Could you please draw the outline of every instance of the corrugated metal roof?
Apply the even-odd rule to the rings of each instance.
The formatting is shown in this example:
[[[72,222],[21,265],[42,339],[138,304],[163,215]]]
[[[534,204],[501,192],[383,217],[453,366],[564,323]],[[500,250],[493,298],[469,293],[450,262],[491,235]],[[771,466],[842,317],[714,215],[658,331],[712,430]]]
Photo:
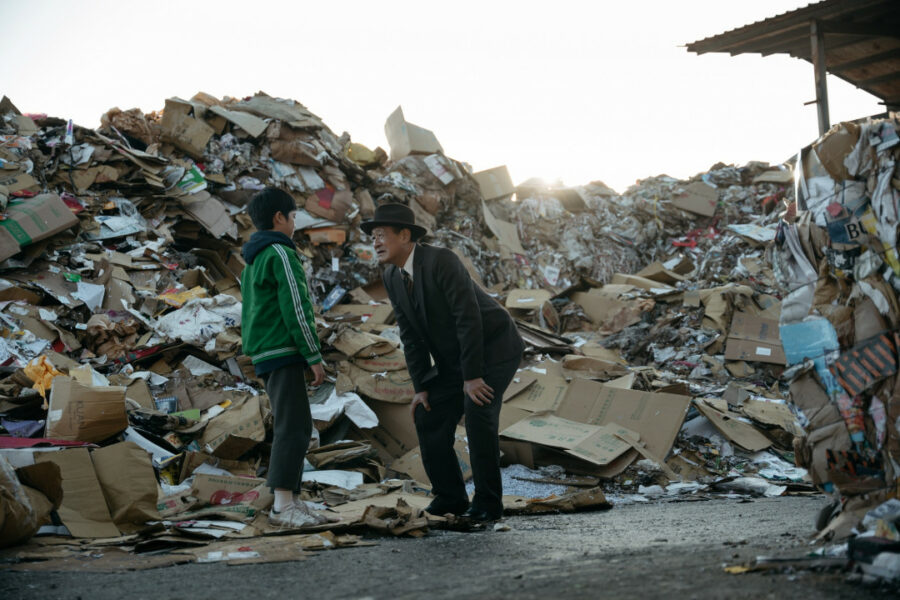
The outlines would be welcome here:
[[[889,108],[900,109],[900,0],[825,0],[707,38],[687,44],[687,50],[699,54],[710,52],[727,52],[733,55],[749,53],[757,53],[762,55],[785,54],[812,62],[810,38],[811,23],[817,20],[825,34],[825,67],[828,72],[882,99]]]

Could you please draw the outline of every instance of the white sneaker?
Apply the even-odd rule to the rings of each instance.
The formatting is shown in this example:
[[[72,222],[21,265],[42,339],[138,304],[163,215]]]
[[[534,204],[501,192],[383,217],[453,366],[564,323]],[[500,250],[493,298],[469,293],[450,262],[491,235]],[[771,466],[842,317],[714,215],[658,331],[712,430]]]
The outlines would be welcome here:
[[[268,521],[270,525],[286,528],[302,528],[316,526],[328,521],[324,516],[314,514],[304,505],[294,503],[284,508],[282,511],[275,511],[274,508],[270,511]]]

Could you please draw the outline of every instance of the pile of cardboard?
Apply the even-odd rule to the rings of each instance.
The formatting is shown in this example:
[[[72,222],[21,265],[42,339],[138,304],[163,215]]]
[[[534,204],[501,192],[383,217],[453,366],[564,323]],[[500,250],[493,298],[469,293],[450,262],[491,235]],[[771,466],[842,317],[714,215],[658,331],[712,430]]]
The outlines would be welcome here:
[[[44,496],[32,522],[37,528],[52,512],[71,535],[112,539],[136,551],[193,547],[192,559],[200,559],[212,540],[270,533],[263,519],[271,497],[264,484],[272,420],[267,397],[240,347],[240,246],[254,232],[245,205],[265,185],[277,185],[297,199],[296,243],[305,258],[330,380],[311,395],[318,445],[309,454],[302,496],[342,516],[332,531],[363,525],[378,531],[415,535],[442,522],[422,516],[428,486],[407,406],[414,392],[370,240],[358,227],[385,195],[409,205],[430,234],[428,241],[453,248],[474,278],[511,311],[528,346],[526,361],[507,393],[501,415],[504,461],[537,469],[535,479],[567,489],[561,498],[505,498],[508,510],[530,512],[609,507],[598,485],[616,494],[705,493],[777,494],[803,488],[804,471],[790,466],[793,435],[800,431],[778,379],[787,363],[778,326],[782,311],[775,274],[764,253],[776,237],[778,203],[794,203],[791,169],[756,163],[735,167],[720,165],[685,182],[664,175],[643,180],[620,195],[598,181],[575,189],[531,180],[515,187],[505,166],[474,173],[463,163],[445,156],[434,133],[406,121],[400,108],[385,123],[391,156],[336,135],[302,104],[265,95],[219,100],[201,92],[188,101],[170,98],[161,114],[111,109],[93,131],[44,115],[23,115],[5,98],[0,107],[0,198],[7,206],[0,224],[0,321],[4,379],[0,379],[0,453],[19,473],[8,477],[10,494]],[[332,536],[259,549],[261,557],[359,541]],[[128,464],[135,477],[112,481],[102,474],[107,463]],[[470,474],[464,429],[458,429],[456,450],[467,479]],[[547,465],[564,466],[566,474],[547,476]],[[203,523],[186,532],[186,519]]]
[[[272,417],[267,398],[240,348],[240,245],[254,231],[244,208],[251,195],[266,185],[279,185],[298,199],[297,242],[309,261],[311,289],[320,313],[319,330],[332,371],[332,383],[321,387],[311,401],[319,440],[308,456],[305,498],[326,502],[343,517],[338,529],[364,524],[401,534],[423,531],[427,487],[407,487],[394,495],[384,467],[414,450],[415,438],[405,408],[412,391],[395,331],[390,340],[374,334],[393,320],[389,306],[373,304],[366,287],[380,295],[380,270],[358,225],[374,208],[372,197],[387,193],[414,206],[422,223],[436,229],[436,215],[454,206],[482,202],[477,182],[462,165],[443,156],[424,130],[405,123],[399,110],[386,123],[393,159],[336,135],[298,103],[264,95],[222,101],[201,93],[189,101],[169,99],[162,114],[111,109],[94,132],[46,115],[24,115],[5,97],[0,105],[0,200],[5,208],[0,233],[4,372],[0,438],[6,477],[3,488],[29,516],[21,530],[3,536],[4,544],[23,540],[40,527],[85,538],[113,538],[138,550],[184,545],[197,531],[181,532],[165,519],[207,517],[205,537],[248,533],[219,519],[258,520],[272,499],[263,485]],[[605,505],[599,492],[586,499],[530,506],[512,500],[511,509],[533,511]],[[398,501],[413,507],[399,529],[397,519],[367,514],[368,505],[399,511]],[[103,457],[108,455],[118,472],[134,474],[114,480],[101,474]],[[421,473],[421,461],[412,458],[404,471]],[[40,479],[28,473],[45,462],[56,469],[40,467]]]
[[[821,534],[845,536],[869,510],[900,492],[900,389],[897,378],[900,272],[897,250],[898,201],[900,197],[900,178],[896,166],[900,153],[900,123],[893,119],[839,124],[801,153],[796,167],[799,192],[795,201],[788,204],[773,247],[772,262],[784,295],[779,328],[790,370],[784,375],[805,431],[796,441],[797,462],[809,468],[813,483],[843,501],[844,513]],[[900,541],[894,529],[893,542]]]

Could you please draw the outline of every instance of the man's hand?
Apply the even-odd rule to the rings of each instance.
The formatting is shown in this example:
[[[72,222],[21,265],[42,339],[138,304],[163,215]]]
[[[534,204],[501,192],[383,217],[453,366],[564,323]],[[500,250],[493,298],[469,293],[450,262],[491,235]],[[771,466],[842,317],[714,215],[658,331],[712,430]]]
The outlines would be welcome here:
[[[313,387],[316,387],[320,385],[324,382],[325,377],[325,373],[323,363],[322,362],[309,366],[314,376],[313,381],[309,384]]]
[[[464,393],[478,406],[483,406],[490,403],[493,398],[493,390],[481,377],[464,381]]]
[[[410,414],[413,419],[415,419],[415,410],[418,405],[422,405],[426,411],[430,411],[430,405],[428,402],[428,391],[423,391],[415,394],[413,399],[410,405]]]

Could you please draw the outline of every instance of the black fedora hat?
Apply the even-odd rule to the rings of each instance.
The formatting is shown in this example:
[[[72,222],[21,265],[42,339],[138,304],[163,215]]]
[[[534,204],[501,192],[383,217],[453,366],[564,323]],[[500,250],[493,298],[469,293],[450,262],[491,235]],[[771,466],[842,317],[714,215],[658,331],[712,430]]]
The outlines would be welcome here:
[[[395,226],[401,228],[407,228],[411,230],[413,240],[416,240],[427,234],[427,229],[416,224],[414,212],[408,206],[397,203],[385,203],[376,207],[373,219],[361,223],[360,227],[365,233],[370,235],[374,228],[382,226]]]

